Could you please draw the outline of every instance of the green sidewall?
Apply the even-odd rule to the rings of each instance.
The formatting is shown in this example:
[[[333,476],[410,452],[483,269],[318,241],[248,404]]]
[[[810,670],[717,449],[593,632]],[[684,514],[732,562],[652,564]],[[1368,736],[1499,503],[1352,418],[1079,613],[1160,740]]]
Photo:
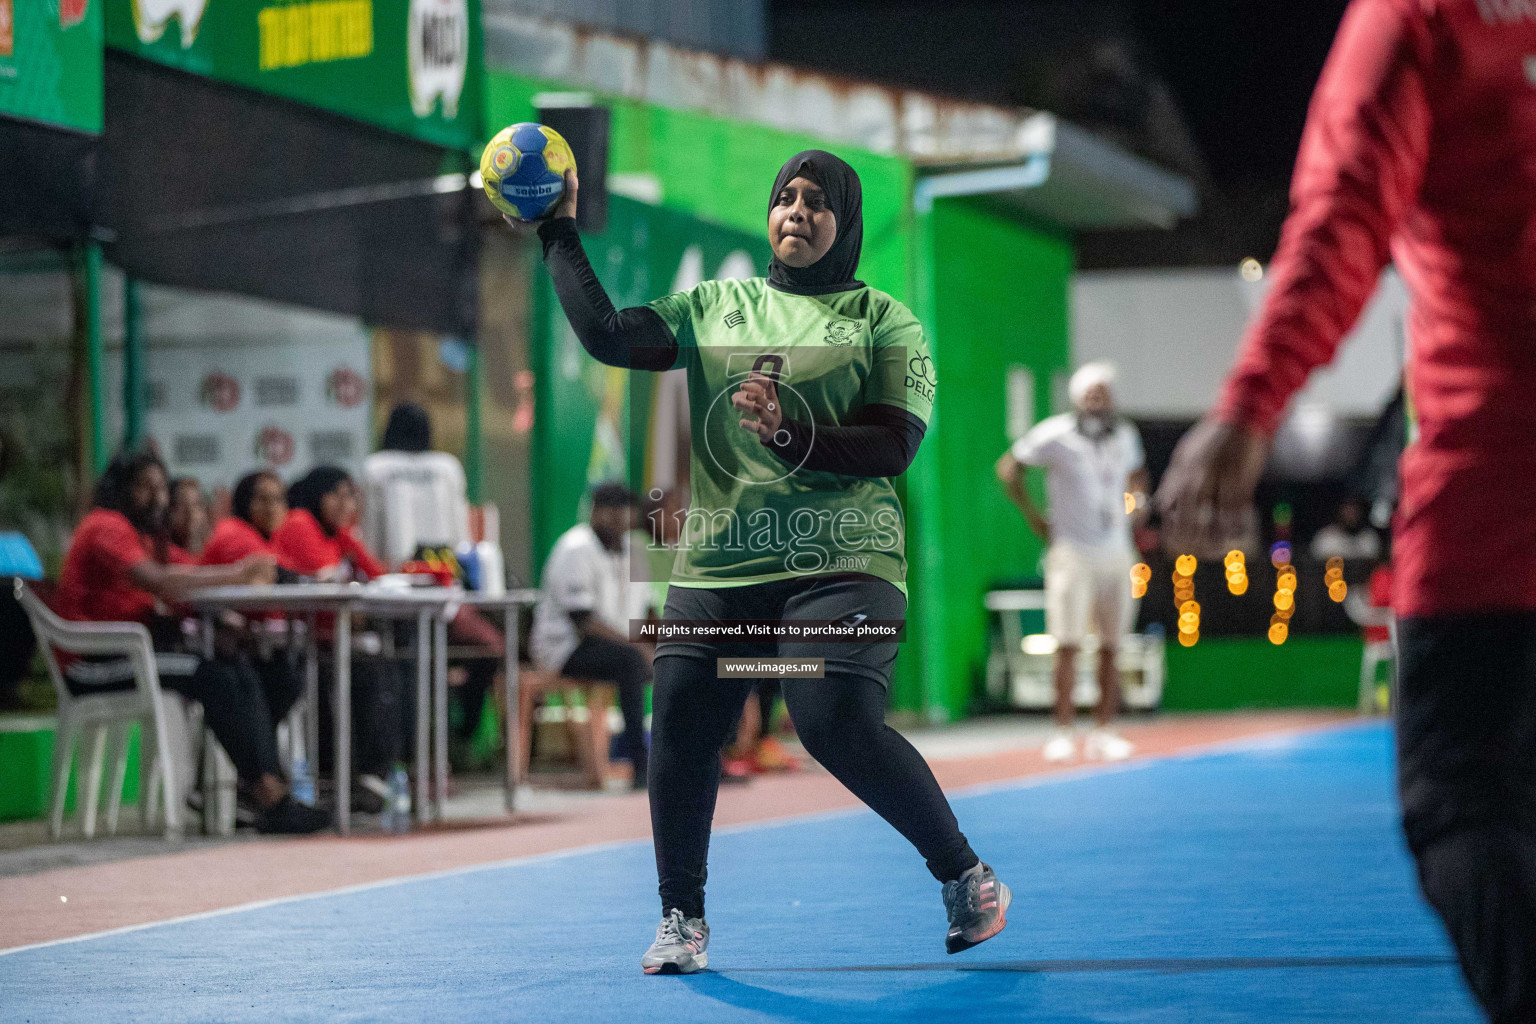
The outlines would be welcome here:
[[[982,605],[985,592],[1006,581],[1035,574],[1041,548],[996,483],[993,465],[1008,445],[1006,383],[1010,366],[1023,365],[1034,373],[1036,417],[1050,413],[1051,376],[1069,366],[1069,289],[1074,254],[1069,238],[995,214],[981,200],[939,200],[917,233],[927,256],[918,295],[940,379],[933,423],[910,477],[915,521],[908,534],[916,539],[909,614],[922,665],[908,658],[899,662],[894,694],[897,707],[923,710],[931,720],[963,717],[980,685],[987,649],[987,617]]]

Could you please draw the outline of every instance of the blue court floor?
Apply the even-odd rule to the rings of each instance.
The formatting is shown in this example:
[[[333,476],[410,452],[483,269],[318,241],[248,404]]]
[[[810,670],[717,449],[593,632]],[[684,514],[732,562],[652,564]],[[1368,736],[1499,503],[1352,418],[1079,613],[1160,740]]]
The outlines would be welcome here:
[[[836,814],[721,832],[714,840],[710,892],[711,972],[689,977],[645,977],[637,965],[659,915],[649,843],[630,843],[310,898],[0,955],[0,1022],[209,1022],[792,1021],[807,1024],[890,1021],[1173,1022],[1475,1022],[1479,1019],[1437,924],[1419,896],[1397,826],[1389,729],[1369,724],[956,795],[955,809],[974,846],[1016,893],[1005,933],[953,958],[942,951],[945,923],[937,885],[905,842],[869,812]]]

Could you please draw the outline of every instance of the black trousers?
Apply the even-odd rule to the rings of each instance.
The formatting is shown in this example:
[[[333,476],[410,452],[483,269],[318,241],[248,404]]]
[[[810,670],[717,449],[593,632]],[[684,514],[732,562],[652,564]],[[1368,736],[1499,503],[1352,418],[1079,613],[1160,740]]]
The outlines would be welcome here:
[[[407,672],[404,663],[394,659],[354,658],[351,663],[351,704],[353,743],[352,772],[358,775],[367,774],[385,778],[396,763],[410,763],[413,757],[415,730],[415,704],[414,675]],[[322,773],[334,772],[334,721],[332,703],[335,698],[334,687],[328,685],[330,699],[320,701],[319,762]],[[334,681],[335,662],[322,656],[319,668],[321,681]]]
[[[1471,989],[1495,1024],[1536,1023],[1536,612],[1403,619],[1399,624],[1399,678],[1398,721],[1399,781],[1407,841],[1415,857],[1424,894],[1445,922]]]
[[[978,862],[931,770],[912,744],[885,723],[886,688],[898,645],[894,642],[837,643],[805,642],[767,644],[667,642],[658,647],[653,702],[650,801],[662,910],[680,909],[688,917],[703,917],[708,847],[719,782],[721,748],[730,740],[754,679],[719,679],[717,657],[824,658],[825,679],[784,679],[781,684],[786,706],[806,751],[917,848],[937,880],[952,881]],[[904,619],[906,598],[893,584],[869,576],[843,575],[799,578],[743,587],[708,589],[671,587],[663,619],[722,621],[749,619],[830,621],[862,614],[872,619]]]
[[[205,722],[229,756],[243,782],[253,784],[265,775],[287,778],[277,751],[274,717],[261,676],[243,654],[205,659],[192,654],[157,649],[157,665],[161,686],[201,703]],[[78,695],[133,688],[132,670],[126,658],[86,658],[72,664],[65,674],[70,691]]]
[[[644,725],[644,687],[651,679],[651,670],[644,657],[635,646],[603,637],[589,636],[583,638],[561,669],[561,675],[580,680],[588,680],[613,683],[617,689],[624,723],[623,746],[631,761],[637,786],[643,784],[648,774],[648,755]]]

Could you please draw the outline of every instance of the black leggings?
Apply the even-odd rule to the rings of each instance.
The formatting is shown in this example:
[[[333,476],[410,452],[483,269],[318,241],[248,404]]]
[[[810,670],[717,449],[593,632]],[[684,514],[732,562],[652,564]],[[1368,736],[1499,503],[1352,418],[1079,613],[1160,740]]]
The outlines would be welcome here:
[[[754,680],[717,678],[716,656],[824,657],[825,679],[785,679],[781,684],[786,706],[806,751],[917,848],[935,879],[949,882],[979,863],[929,767],[910,742],[885,723],[886,681],[895,656],[896,643],[842,644],[783,643],[765,653],[759,645],[668,643],[658,649],[653,706],[650,780],[651,812],[663,914],[677,907],[688,917],[703,917],[708,846],[720,775],[720,751],[731,737]],[[873,619],[898,619],[904,616],[905,598],[893,585],[870,577],[808,577],[746,587],[707,590],[672,587],[667,601],[666,620],[795,619],[822,621],[864,613]]]
[[[1495,1024],[1536,1023],[1536,613],[1503,613],[1469,616],[1402,619],[1399,625],[1398,721],[1399,779],[1406,837],[1416,859],[1424,894],[1445,922],[1470,986]]]

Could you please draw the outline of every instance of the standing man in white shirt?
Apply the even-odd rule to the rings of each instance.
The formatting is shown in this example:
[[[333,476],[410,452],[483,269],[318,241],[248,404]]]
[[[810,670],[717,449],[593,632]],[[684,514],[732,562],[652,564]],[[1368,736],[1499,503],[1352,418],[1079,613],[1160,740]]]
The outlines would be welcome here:
[[[611,683],[617,687],[624,724],[623,745],[634,767],[634,789],[646,789],[648,758],[644,729],[644,688],[651,678],[651,656],[643,646],[629,640],[629,619],[644,617],[643,598],[631,584],[629,569],[629,532],[634,525],[637,497],[627,487],[610,481],[594,488],[589,522],[573,526],[558,539],[543,567],[541,600],[537,606],[529,643],[533,659],[540,667],[570,678]]]
[[[1076,370],[1068,385],[1073,411],[1042,420],[1002,455],[995,468],[1005,490],[1034,532],[1046,542],[1046,629],[1058,640],[1054,676],[1056,729],[1042,750],[1046,760],[1063,761],[1076,755],[1072,691],[1076,677],[1077,654],[1091,626],[1099,637],[1098,674],[1101,695],[1094,728],[1083,742],[1084,757],[1120,760],[1132,754],[1134,746],[1111,730],[1119,708],[1120,689],[1116,657],[1119,639],[1132,622],[1133,606],[1129,574],[1135,559],[1126,494],[1134,495],[1136,510],[1144,509],[1148,482],[1142,443],[1135,425],[1115,414],[1113,389],[1116,369],[1108,362],[1091,362]],[[1025,486],[1025,466],[1045,467],[1048,516],[1032,502]]]

